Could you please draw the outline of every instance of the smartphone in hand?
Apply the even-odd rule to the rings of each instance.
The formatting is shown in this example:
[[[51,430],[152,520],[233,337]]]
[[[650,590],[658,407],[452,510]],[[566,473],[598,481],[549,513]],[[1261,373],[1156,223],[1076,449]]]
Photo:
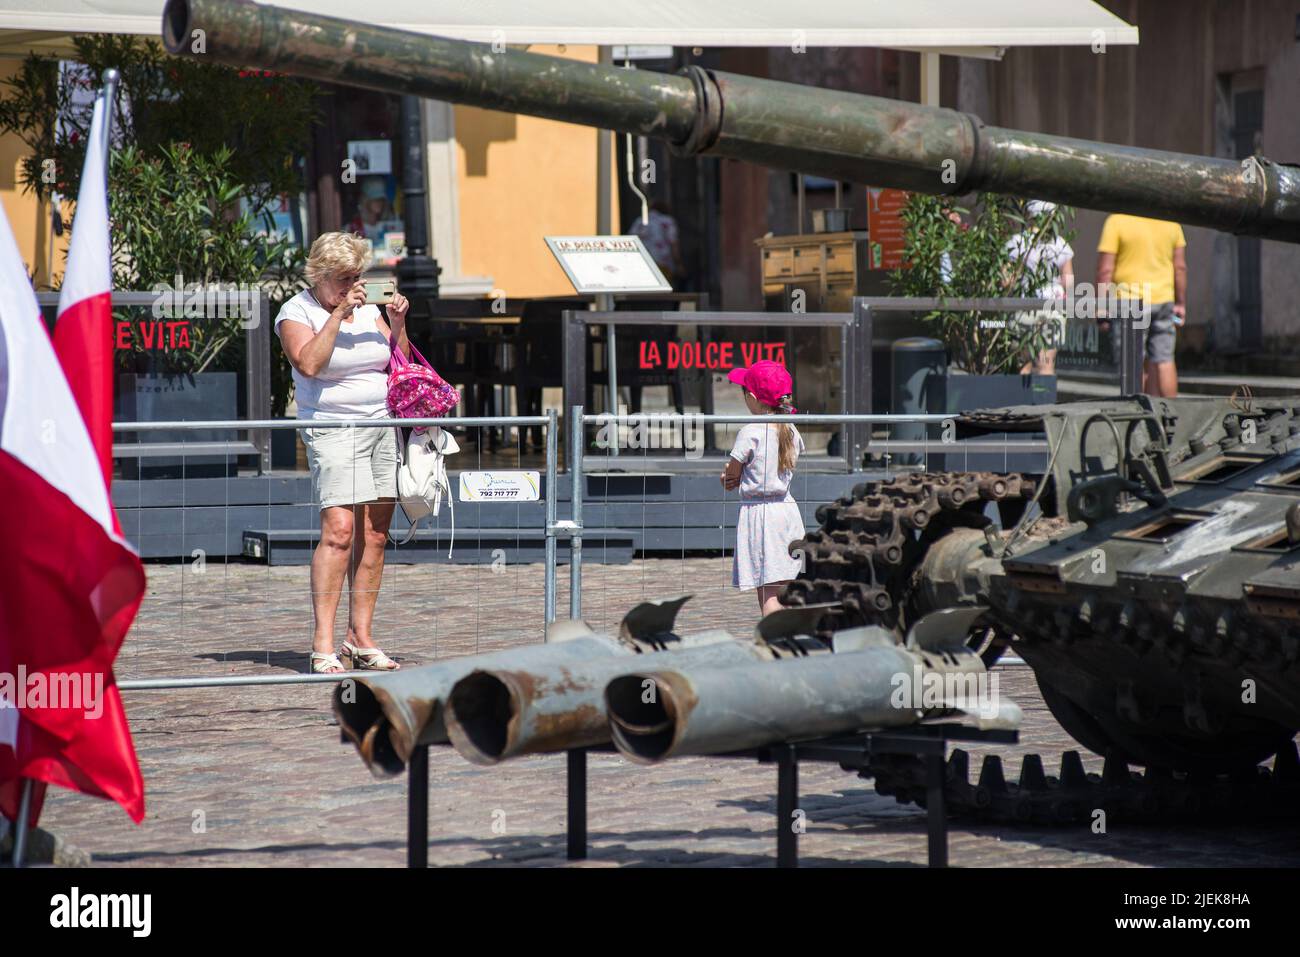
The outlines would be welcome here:
[[[386,305],[392,303],[396,288],[394,279],[386,280],[365,281],[366,304]]]

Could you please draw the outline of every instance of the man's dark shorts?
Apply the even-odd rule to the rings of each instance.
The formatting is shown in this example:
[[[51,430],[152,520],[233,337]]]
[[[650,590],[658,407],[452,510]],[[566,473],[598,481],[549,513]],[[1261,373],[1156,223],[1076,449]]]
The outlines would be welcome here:
[[[1146,360],[1156,364],[1173,362],[1176,331],[1172,301],[1160,304],[1152,305],[1150,315],[1150,325],[1147,331],[1145,347]]]

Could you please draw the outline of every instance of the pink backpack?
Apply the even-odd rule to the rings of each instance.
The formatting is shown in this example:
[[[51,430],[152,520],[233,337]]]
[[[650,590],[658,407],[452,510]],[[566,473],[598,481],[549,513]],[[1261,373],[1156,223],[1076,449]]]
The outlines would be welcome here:
[[[442,417],[457,406],[461,399],[460,393],[440,376],[412,344],[411,351],[418,363],[409,360],[396,348],[392,347],[387,392],[387,407],[392,418],[429,418]]]

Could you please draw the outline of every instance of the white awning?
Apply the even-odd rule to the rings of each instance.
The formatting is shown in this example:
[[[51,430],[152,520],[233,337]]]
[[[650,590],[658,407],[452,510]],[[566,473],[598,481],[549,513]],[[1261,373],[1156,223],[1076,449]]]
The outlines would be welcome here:
[[[790,47],[800,43],[809,47],[884,47],[977,56],[999,56],[1002,48],[1020,46],[1114,46],[1138,44],[1138,30],[1091,0],[823,0],[798,5],[784,0],[552,0],[476,0],[472,3],[429,0],[388,0],[360,7],[352,0],[281,0],[275,5],[349,19],[363,18],[413,31],[479,41],[529,45],[538,43]],[[22,55],[31,50],[68,51],[68,36],[78,33],[118,33],[159,37],[163,0],[0,0],[0,55]]]

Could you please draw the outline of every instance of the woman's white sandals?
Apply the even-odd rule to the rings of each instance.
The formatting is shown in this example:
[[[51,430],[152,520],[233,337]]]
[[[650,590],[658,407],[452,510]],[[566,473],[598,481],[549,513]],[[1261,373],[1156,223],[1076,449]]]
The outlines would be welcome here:
[[[310,669],[312,673],[334,673],[335,668],[339,673],[346,670],[336,653],[324,653],[312,651],[309,657]]]
[[[387,656],[383,651],[377,648],[360,648],[345,640],[342,646],[341,652],[350,658],[353,669],[360,670],[368,670],[389,671],[398,670],[400,665]]]

